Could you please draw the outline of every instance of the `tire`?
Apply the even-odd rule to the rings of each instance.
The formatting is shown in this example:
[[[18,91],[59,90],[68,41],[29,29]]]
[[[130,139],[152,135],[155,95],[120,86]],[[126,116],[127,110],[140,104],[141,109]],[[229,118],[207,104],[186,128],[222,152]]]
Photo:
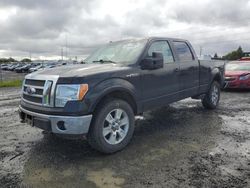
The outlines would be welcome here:
[[[87,139],[90,145],[95,149],[103,153],[107,153],[108,154],[116,152],[123,149],[130,141],[133,135],[135,121],[133,109],[131,107],[128,103],[122,100],[118,99],[110,99],[102,102],[97,108],[96,112],[94,113],[93,120],[91,124],[90,130],[87,136]]]
[[[220,84],[216,81],[214,81],[211,85],[209,90],[205,96],[202,100],[202,102],[203,106],[207,109],[213,109],[217,108],[218,104],[219,104],[221,88],[220,89]]]

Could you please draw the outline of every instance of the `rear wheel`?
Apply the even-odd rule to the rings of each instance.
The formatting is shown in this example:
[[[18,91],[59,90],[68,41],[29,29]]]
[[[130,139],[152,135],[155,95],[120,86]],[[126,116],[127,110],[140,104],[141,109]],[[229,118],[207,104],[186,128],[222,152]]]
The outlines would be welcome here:
[[[101,105],[99,105],[97,110],[94,114],[94,118],[92,123],[90,129],[88,136],[88,141],[91,146],[95,149],[101,152],[106,153],[113,153],[118,151],[124,148],[128,144],[132,137],[134,130],[134,115],[133,110],[130,105],[126,102],[122,100],[118,99],[114,99],[112,100],[108,100],[104,101]]]
[[[205,108],[210,109],[214,109],[218,106],[220,98],[220,84],[216,81],[214,81],[211,85],[210,89],[209,90],[203,99],[202,98],[202,103]]]

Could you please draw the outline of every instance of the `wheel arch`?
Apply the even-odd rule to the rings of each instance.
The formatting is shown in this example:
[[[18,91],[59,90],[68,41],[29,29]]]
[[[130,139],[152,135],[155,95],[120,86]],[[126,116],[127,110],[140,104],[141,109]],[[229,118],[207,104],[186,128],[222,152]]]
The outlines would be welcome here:
[[[132,108],[134,112],[134,114],[137,114],[138,110],[137,109],[137,104],[133,96],[132,95],[132,94],[125,90],[120,89],[117,89],[110,91],[100,97],[94,106],[94,108],[95,110],[97,106],[98,108],[98,104],[99,105],[105,100],[116,98],[114,99],[120,99],[125,101],[129,103]]]
[[[221,85],[219,86],[223,87],[224,79],[224,77],[219,69],[220,68],[214,68],[212,71],[212,77],[210,85],[215,81],[216,81]]]
[[[108,81],[106,83],[102,83],[97,86],[93,91],[94,94],[95,92],[95,98],[94,98],[92,103],[90,106],[89,110],[90,112],[94,112],[103,101],[112,98],[114,98],[123,100],[129,103],[132,108],[134,112],[134,114],[138,114],[140,111],[140,106],[137,101],[138,101],[137,94],[135,89],[131,83],[127,81],[118,79],[120,80],[116,80]],[[108,83],[109,86],[107,86],[107,83]]]

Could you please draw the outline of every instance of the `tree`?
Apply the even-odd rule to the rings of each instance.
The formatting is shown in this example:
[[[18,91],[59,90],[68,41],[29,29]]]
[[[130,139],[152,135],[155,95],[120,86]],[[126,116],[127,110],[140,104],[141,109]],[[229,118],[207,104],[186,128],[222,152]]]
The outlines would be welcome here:
[[[11,58],[0,58],[0,63],[7,63],[16,62],[18,61],[14,59],[10,57]]]
[[[20,61],[22,62],[32,62],[31,59],[27,58],[25,58]]]
[[[229,53],[224,56],[223,57],[224,60],[237,60],[243,57],[244,55],[244,53],[241,46],[239,46],[239,48],[235,51],[233,51]]]
[[[15,59],[10,57],[9,59],[8,57],[8,61],[11,62],[17,62],[17,60],[15,60]]]
[[[214,59],[218,59],[218,57],[217,53],[215,53],[214,58]]]
[[[242,58],[244,55],[244,53],[241,46],[237,49],[237,55],[240,57],[238,58]]]

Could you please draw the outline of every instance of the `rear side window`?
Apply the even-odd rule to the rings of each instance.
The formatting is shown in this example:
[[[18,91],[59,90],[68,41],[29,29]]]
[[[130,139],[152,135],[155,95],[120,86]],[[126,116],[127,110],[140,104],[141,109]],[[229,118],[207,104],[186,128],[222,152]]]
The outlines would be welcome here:
[[[178,56],[179,56],[180,61],[192,61],[194,59],[191,51],[189,47],[186,42],[173,42],[174,44],[174,46]]]
[[[163,54],[164,62],[165,63],[173,63],[174,61],[173,55],[169,45],[167,41],[159,41],[152,43],[148,51],[148,56],[152,56],[152,53],[155,52],[161,53]]]

